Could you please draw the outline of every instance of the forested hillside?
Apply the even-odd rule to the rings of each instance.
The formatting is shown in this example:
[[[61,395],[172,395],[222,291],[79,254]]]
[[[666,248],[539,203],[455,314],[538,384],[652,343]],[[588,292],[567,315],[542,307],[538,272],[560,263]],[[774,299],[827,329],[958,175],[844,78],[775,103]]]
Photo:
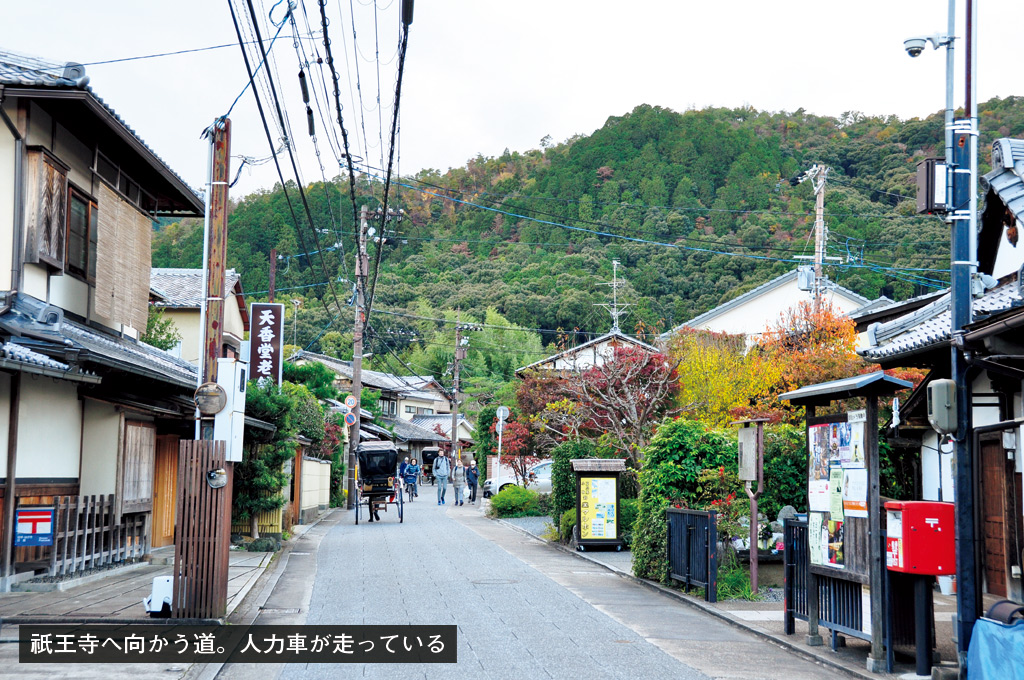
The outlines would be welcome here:
[[[543,331],[543,345],[558,340],[556,332],[603,333],[611,325],[607,313],[593,304],[608,301],[613,259],[620,260],[621,300],[634,305],[623,327],[665,330],[797,266],[796,256],[813,254],[814,196],[809,182],[793,185],[788,181],[818,162],[832,167],[825,197],[830,256],[842,258],[826,268],[829,278],[868,297],[904,298],[948,285],[948,233],[939,219],[914,215],[914,170],[919,159],[942,155],[942,112],[920,121],[846,114],[837,119],[803,112],[775,113],[744,109],[670,110],[644,105],[623,116],[612,117],[596,132],[553,145],[546,137],[539,150],[476,158],[449,172],[425,171],[400,181],[389,205],[407,211],[394,239],[383,247],[373,326],[376,337],[412,361],[414,369],[444,372],[444,354],[431,358],[427,338],[432,322],[415,317],[483,319]],[[319,349],[325,329],[331,350],[345,345],[332,331],[351,331],[350,307],[330,326],[336,314],[335,295],[344,303],[351,295],[354,224],[347,180],[305,187],[322,253],[302,255],[318,249],[293,185],[289,190],[302,230],[297,234],[281,187],[238,199],[230,218],[228,265],[239,269],[250,300],[266,297],[270,248],[283,255],[277,275],[278,300],[302,299],[297,344]],[[200,266],[201,223],[164,225],[154,237],[153,266]],[[986,172],[993,138],[1024,135],[1024,97],[987,101],[981,108],[981,170]],[[497,377],[538,358],[542,348],[531,341],[494,353],[485,370]],[[359,178],[356,203],[378,208],[383,185],[373,178]],[[413,330],[422,340],[417,351],[408,350]]]

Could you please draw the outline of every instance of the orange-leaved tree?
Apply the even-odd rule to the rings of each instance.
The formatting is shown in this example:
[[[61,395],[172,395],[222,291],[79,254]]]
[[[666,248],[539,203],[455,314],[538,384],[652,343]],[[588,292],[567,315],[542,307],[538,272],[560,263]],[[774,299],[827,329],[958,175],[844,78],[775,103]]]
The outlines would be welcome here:
[[[734,409],[733,414],[739,417],[769,417],[776,421],[785,420],[796,423],[803,419],[803,408],[795,409],[777,399],[778,395],[805,386],[853,376],[861,372],[868,364],[856,354],[856,338],[855,323],[826,301],[803,301],[781,314],[776,323],[764,333],[751,352],[758,352],[777,375],[773,385],[743,408]]]

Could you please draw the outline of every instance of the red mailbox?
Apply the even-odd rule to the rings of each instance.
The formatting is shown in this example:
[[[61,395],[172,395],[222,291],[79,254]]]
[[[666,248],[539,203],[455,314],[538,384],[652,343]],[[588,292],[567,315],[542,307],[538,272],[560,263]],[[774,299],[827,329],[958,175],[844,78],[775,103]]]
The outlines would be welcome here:
[[[950,503],[926,501],[892,501],[885,503],[887,518],[887,540],[886,567],[891,570],[906,573],[924,575],[947,575],[955,573],[955,539],[954,504]]]

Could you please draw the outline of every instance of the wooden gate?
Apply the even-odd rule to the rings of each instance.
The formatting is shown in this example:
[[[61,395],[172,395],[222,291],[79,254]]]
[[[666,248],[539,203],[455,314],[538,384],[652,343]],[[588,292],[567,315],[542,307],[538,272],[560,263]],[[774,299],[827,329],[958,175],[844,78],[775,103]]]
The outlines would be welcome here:
[[[230,534],[230,476],[226,488],[212,489],[206,478],[210,471],[225,469],[225,441],[187,440],[180,442],[178,461],[178,499],[176,516],[175,557],[172,614],[175,618],[218,618],[225,616]]]
[[[988,593],[1002,597],[1007,597],[1007,552],[1005,548],[1007,534],[1005,521],[1007,489],[1007,459],[1001,439],[989,437],[983,439],[980,446],[982,486],[983,491],[981,498],[983,529],[982,535],[984,548],[984,571]]]
[[[176,510],[178,469],[179,437],[175,435],[157,435],[156,440],[156,450],[155,459],[152,547],[157,548],[173,544]]]

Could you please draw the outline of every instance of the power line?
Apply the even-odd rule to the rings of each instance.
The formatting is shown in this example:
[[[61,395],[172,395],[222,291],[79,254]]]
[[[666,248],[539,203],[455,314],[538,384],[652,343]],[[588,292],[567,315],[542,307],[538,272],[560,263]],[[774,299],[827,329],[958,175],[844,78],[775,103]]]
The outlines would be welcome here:
[[[312,231],[317,250],[321,249],[319,238],[299,173],[291,143],[288,143],[287,150],[297,182],[297,188],[308,220],[309,226]],[[287,128],[281,105],[273,79],[268,70],[267,78],[273,96],[274,104],[283,127]],[[320,264],[329,288],[339,310],[343,307],[328,273],[322,252],[319,253]],[[252,0],[245,0],[252,18],[258,44],[265,60],[266,56]],[[303,244],[303,249],[308,251],[304,244],[305,240],[300,229],[296,223],[296,230]],[[289,4],[287,11],[287,16],[291,16],[292,10]]]

